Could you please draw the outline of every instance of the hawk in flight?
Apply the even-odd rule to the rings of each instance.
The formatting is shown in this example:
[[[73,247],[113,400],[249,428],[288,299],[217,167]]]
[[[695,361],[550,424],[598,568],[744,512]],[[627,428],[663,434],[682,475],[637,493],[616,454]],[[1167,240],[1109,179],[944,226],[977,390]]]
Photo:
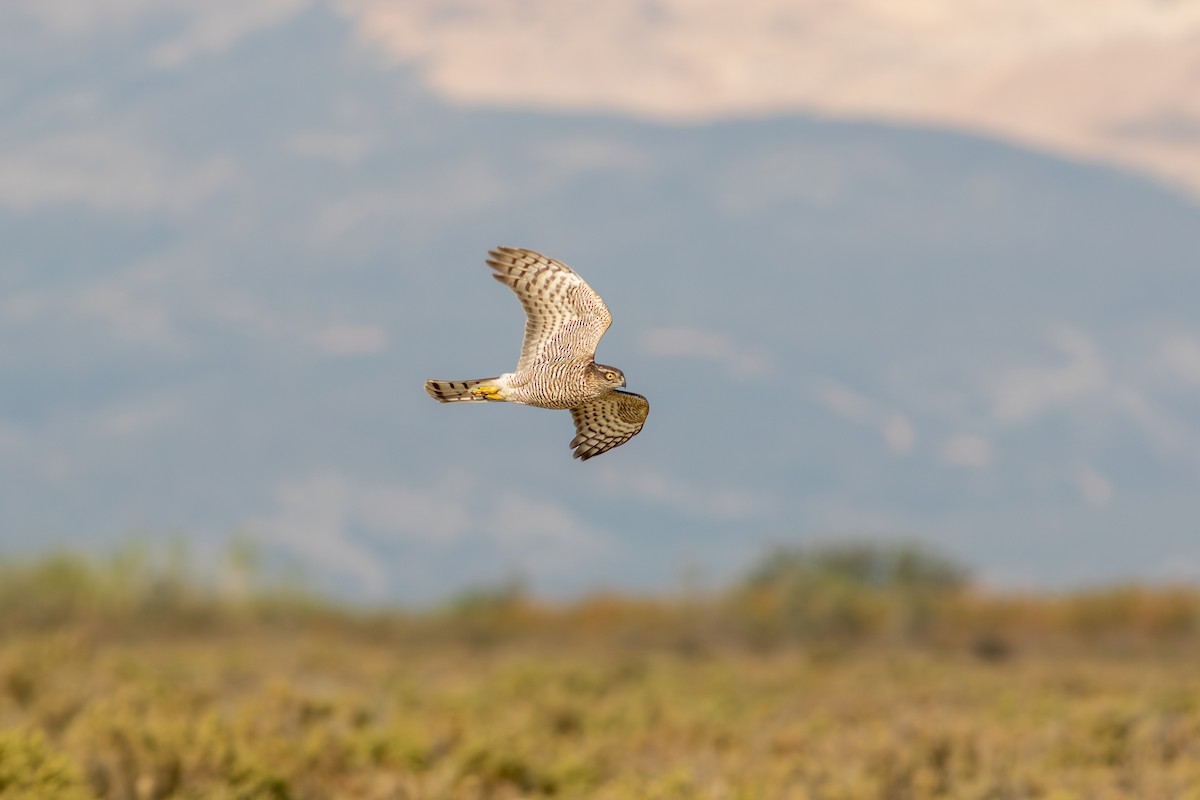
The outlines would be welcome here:
[[[551,409],[570,409],[577,433],[570,443],[575,458],[585,460],[619,446],[641,431],[650,409],[647,399],[640,395],[619,390],[626,385],[624,374],[617,368],[595,363],[594,356],[599,340],[611,324],[611,316],[602,298],[567,265],[527,249],[500,247],[489,252],[487,263],[494,271],[493,277],[514,290],[527,316],[523,346],[515,371],[492,378],[457,381],[426,380],[425,391],[440,402],[506,401]]]

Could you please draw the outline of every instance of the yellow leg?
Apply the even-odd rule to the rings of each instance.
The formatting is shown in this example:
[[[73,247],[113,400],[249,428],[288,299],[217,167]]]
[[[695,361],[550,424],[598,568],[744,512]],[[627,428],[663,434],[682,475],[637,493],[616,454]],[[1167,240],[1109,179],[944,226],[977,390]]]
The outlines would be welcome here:
[[[500,387],[492,385],[482,385],[471,390],[471,394],[480,399],[500,401],[504,399],[501,394]]]

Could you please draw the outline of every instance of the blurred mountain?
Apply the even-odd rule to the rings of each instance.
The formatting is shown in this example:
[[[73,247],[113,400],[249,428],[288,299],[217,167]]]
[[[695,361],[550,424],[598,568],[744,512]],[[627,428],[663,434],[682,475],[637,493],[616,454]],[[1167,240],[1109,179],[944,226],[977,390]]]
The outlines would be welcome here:
[[[604,585],[646,589],[673,584],[683,571],[717,581],[743,569],[769,542],[828,536],[919,537],[943,547],[993,581],[1044,583],[1200,574],[1193,488],[1200,473],[1200,328],[1194,308],[1200,293],[1200,208],[1185,195],[1133,174],[959,131],[793,115],[706,122],[642,121],[608,114],[465,107],[427,89],[419,65],[390,65],[356,45],[349,21],[324,7],[282,2],[279,18],[246,20],[236,37],[183,37],[178,17],[139,16],[50,59],[26,53],[4,88],[0,143],[0,547],[25,550],[55,544],[102,546],[135,530],[187,533],[201,558],[239,532],[352,595],[430,599],[469,583],[523,574],[541,592],[573,593]],[[647,429],[627,445],[583,465],[570,459],[570,415],[512,406],[440,407],[422,393],[423,379],[488,377],[513,366],[523,319],[515,297],[489,279],[482,258],[497,243],[531,247],[572,264],[605,298],[616,319],[599,352],[652,401]]]

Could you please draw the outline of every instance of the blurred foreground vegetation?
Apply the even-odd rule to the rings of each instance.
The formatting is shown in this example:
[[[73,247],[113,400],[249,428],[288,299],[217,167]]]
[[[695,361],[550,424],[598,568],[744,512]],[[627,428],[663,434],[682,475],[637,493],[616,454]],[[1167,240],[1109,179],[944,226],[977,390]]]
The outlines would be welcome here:
[[[105,560],[66,554],[0,562],[0,798],[292,798],[897,798],[1200,798],[1200,592],[1194,587],[1114,587],[1060,594],[993,593],[978,589],[961,566],[918,547],[854,544],[778,549],[726,590],[648,597],[597,595],[562,605],[538,601],[515,583],[477,589],[426,612],[350,607],[318,596],[296,582],[262,578],[251,551],[234,552],[218,577],[195,575],[185,552],[128,548]]]

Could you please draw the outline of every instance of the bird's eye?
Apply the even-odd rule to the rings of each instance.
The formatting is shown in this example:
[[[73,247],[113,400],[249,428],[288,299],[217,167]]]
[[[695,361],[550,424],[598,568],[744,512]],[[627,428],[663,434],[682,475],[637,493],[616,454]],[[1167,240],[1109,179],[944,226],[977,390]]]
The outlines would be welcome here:
[[[610,371],[605,374],[606,380],[610,381],[615,380],[616,376],[615,373],[614,373]]]

